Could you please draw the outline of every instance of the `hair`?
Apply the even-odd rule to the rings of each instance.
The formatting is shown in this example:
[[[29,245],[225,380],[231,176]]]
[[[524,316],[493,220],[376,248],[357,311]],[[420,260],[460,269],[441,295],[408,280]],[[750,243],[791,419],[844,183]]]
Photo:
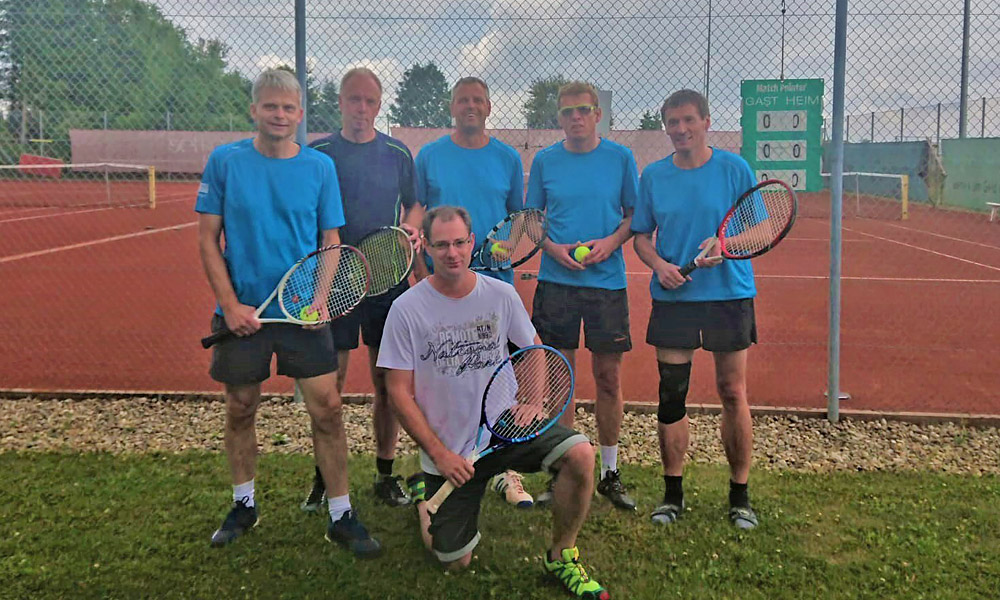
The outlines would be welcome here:
[[[438,220],[445,221],[449,221],[459,217],[463,222],[471,235],[472,229],[472,224],[470,215],[466,209],[458,206],[443,205],[432,208],[425,213],[422,223],[422,230],[424,238],[429,242],[431,237],[431,227],[434,221]]]
[[[597,90],[592,84],[582,81],[571,81],[561,86],[558,91],[557,102],[557,106],[561,103],[562,97],[583,94],[589,94],[592,102],[595,107],[599,107],[599,100]]]
[[[265,89],[272,89],[295,93],[301,101],[302,93],[301,87],[295,75],[290,71],[283,69],[268,69],[261,73],[254,82],[251,90],[252,102],[257,103],[260,98],[261,91]]]
[[[489,88],[485,81],[477,77],[471,76],[460,78],[454,85],[451,90],[451,98],[450,102],[454,104],[457,89],[459,86],[469,84],[478,84],[485,90],[487,102],[490,100],[490,93]]]
[[[366,76],[371,78],[378,88],[380,95],[383,91],[382,84],[378,76],[370,69],[366,67],[355,67],[346,72],[342,78],[340,84],[340,90],[342,91],[345,86],[352,78],[360,76]]]
[[[710,116],[708,102],[704,95],[696,91],[688,89],[682,89],[671,94],[664,102],[660,110],[660,115],[663,122],[666,123],[666,112],[668,108],[678,108],[685,105],[694,105],[697,109],[702,120]]]

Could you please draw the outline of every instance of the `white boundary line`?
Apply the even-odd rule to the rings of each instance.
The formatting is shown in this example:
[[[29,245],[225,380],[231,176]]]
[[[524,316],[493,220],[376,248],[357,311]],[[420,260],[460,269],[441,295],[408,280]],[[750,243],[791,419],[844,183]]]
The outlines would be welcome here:
[[[977,246],[996,250],[1000,250],[1000,246],[996,246],[954,237],[915,228],[902,226],[897,224],[889,223],[884,223],[891,227],[924,234],[945,239],[969,244]]]
[[[40,219],[46,219],[67,216],[73,216],[96,212],[101,212],[111,210],[121,210],[123,207],[102,207],[100,208],[87,209],[68,212],[49,213],[42,215],[38,215],[0,220],[0,225]],[[170,200],[158,201],[158,204],[168,204],[186,201],[189,199],[186,194],[184,198]],[[147,207],[135,207],[135,209],[142,210]],[[57,207],[47,207],[51,209]]]
[[[74,244],[14,255],[0,258],[0,264],[51,254],[59,252],[97,245],[169,231],[175,231],[191,227],[197,225],[197,221],[184,224],[171,226],[105,238]]]
[[[888,238],[883,237],[868,233],[845,227],[844,230],[848,231],[883,241],[925,252],[969,264],[1000,272],[1000,267],[981,263],[967,259],[944,253],[939,252],[911,244]]]
[[[962,284],[971,283],[1000,284],[1000,279],[969,279],[947,278],[889,277],[842,276],[842,280],[855,281],[887,282],[898,283],[958,283]],[[776,275],[755,273],[755,279],[788,279],[811,280],[829,280],[828,275]],[[626,271],[626,277],[650,277],[651,272],[642,272]],[[537,275],[537,271],[514,269],[515,274],[528,273]]]

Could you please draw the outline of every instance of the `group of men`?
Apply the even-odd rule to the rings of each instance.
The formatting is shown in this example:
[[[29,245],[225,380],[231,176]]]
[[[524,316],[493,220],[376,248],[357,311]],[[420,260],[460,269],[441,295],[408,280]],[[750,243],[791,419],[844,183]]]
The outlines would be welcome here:
[[[328,509],[327,536],[361,557],[376,557],[381,549],[351,506],[346,471],[346,445],[340,397],[349,351],[357,347],[360,328],[375,389],[376,497],[393,506],[415,504],[425,545],[448,567],[466,567],[479,540],[479,505],[491,479],[524,503],[518,472],[547,471],[552,478],[535,503],[552,505],[553,532],[543,565],[576,597],[609,598],[608,592],[581,566],[576,541],[594,491],[594,451],[587,437],[573,430],[573,406],[542,437],[498,451],[473,466],[466,457],[474,451],[481,395],[491,372],[513,348],[541,342],[561,350],[574,365],[582,321],[585,346],[591,351],[600,460],[597,491],[618,508],[634,511],[637,505],[620,478],[616,455],[623,408],[620,381],[622,356],[631,346],[623,244],[632,236],[637,254],[653,271],[647,342],[656,347],[660,378],[657,420],[665,484],[664,501],[651,512],[653,523],[670,524],[683,515],[682,469],[689,439],[685,403],[694,349],[712,351],[723,409],[722,436],[731,471],[729,519],[741,529],[758,525],[746,491],[753,437],[745,385],[747,348],[755,341],[753,273],[747,261],[723,262],[711,248],[695,278],[681,276],[679,266],[712,240],[706,238],[741,192],[754,184],[754,173],[737,155],[707,145],[710,115],[704,97],[688,89],[673,93],[660,112],[675,153],[646,167],[640,180],[631,150],[596,134],[602,111],[592,85],[574,81],[558,90],[558,121],[566,138],[534,155],[525,197],[522,162],[516,150],[485,133],[491,106],[488,84],[473,76],[460,79],[451,90],[452,133],[423,147],[414,161],[405,145],[373,128],[383,95],[380,81],[373,71],[359,67],[346,73],[340,87],[341,130],[304,148],[293,141],[302,116],[300,88],[292,73],[268,70],[253,83],[251,113],[258,127],[254,138],[218,147],[210,156],[197,200],[200,255],[218,303],[212,327],[227,327],[240,336],[214,347],[211,374],[226,390],[225,444],[232,477],[234,504],[211,542],[223,546],[256,525],[254,417],[273,354],[280,374],[296,379],[312,424],[316,461],[313,489],[302,508]],[[418,260],[413,287],[404,282],[386,295],[366,299],[357,311],[324,327],[259,323],[253,313],[292,263],[321,244],[352,243],[385,224],[402,226],[427,262]],[[513,285],[512,272],[490,273],[469,270],[492,225],[524,206],[545,210],[548,226],[530,318]],[[421,470],[406,480],[392,472],[399,425],[419,444]],[[432,517],[424,503],[446,480],[459,487]],[[579,261],[572,254],[582,245],[591,252]]]

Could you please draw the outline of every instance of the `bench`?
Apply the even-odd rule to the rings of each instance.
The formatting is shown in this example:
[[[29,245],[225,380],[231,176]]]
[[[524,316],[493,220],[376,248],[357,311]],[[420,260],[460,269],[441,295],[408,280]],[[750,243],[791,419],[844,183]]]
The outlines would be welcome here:
[[[992,222],[994,221],[996,217],[998,212],[1000,212],[1000,203],[996,202],[986,202],[985,204],[989,207],[990,211],[989,221]]]

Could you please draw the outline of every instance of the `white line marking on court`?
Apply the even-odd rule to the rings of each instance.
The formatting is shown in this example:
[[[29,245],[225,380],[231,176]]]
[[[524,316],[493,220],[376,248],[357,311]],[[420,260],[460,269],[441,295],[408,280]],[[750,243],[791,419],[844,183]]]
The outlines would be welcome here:
[[[948,254],[939,252],[918,246],[879,236],[851,229],[845,227],[844,230],[849,231],[883,241],[922,251],[936,255],[952,259],[977,266],[1000,272],[1000,267],[985,264]]]
[[[11,223],[41,219],[45,219],[66,216],[73,216],[95,212],[101,212],[111,210],[119,210],[119,207],[105,207],[74,211],[70,212],[48,213],[48,214],[0,220],[0,225]],[[158,204],[169,204],[189,200],[189,198],[183,198],[179,199],[159,201]]]
[[[1000,250],[1000,247],[996,246],[954,237],[936,233],[920,229],[889,223],[884,223],[887,225],[896,228],[925,234],[945,239],[951,240],[996,250]]]
[[[985,279],[928,278],[904,277],[880,277],[858,276],[842,276],[841,280],[858,281],[913,283],[975,283],[1000,284],[1000,279],[989,280]],[[772,275],[755,273],[755,279],[791,279],[814,280],[828,280],[830,276],[824,275]],[[637,272],[627,271],[626,276],[631,277],[649,277],[651,272]],[[515,269],[515,273],[529,273],[537,276],[537,271]]]
[[[191,227],[197,225],[197,221],[184,224],[171,226],[105,238],[64,246],[52,248],[4,257],[0,257],[0,264],[6,263],[39,256],[70,250],[102,244],[169,231],[174,231]]]

